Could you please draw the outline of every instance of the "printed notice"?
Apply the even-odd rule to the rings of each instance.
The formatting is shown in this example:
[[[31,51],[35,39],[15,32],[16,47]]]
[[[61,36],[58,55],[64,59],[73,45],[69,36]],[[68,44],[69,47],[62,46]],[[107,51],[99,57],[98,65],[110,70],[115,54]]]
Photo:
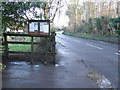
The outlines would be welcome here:
[[[29,25],[29,31],[32,32],[38,31],[38,22],[31,22]]]
[[[43,33],[49,33],[49,24],[46,22],[40,22],[40,32]]]

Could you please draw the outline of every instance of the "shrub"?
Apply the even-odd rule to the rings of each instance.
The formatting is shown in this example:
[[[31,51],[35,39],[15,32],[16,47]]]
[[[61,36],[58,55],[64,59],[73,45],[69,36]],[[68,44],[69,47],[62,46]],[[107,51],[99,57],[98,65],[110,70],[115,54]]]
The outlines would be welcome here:
[[[102,29],[101,23],[101,19],[99,18],[95,18],[95,26],[98,32],[99,35],[100,33],[100,32]]]
[[[118,35],[120,35],[120,17],[116,18],[112,18],[111,17],[110,22],[111,28],[112,26],[115,30],[115,33]]]
[[[94,28],[92,18],[89,18],[87,26],[88,28],[88,32],[91,33],[92,33],[92,32]]]

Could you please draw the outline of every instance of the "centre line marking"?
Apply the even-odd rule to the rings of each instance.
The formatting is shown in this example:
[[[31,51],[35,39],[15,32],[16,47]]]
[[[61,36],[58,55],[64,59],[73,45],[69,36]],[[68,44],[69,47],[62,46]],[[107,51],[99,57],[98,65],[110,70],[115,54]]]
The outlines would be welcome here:
[[[92,45],[88,43],[85,44],[92,47],[102,50],[103,50],[103,48],[96,46]]]

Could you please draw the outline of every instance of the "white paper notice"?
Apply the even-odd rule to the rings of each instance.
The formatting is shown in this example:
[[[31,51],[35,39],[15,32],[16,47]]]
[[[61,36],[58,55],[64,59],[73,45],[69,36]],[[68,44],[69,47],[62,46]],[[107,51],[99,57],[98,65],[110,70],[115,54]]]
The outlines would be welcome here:
[[[40,22],[40,32],[45,33],[49,33],[49,24],[46,22]]]
[[[29,25],[29,31],[31,32],[38,31],[38,22],[31,22]]]

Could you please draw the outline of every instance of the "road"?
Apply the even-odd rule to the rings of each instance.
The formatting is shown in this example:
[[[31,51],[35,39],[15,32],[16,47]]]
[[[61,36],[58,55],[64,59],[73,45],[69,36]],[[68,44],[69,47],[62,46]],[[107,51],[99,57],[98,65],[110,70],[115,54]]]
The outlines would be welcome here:
[[[71,52],[75,53],[88,63],[88,64],[90,67],[98,72],[99,72],[103,75],[109,80],[110,80],[112,84],[116,87],[118,87],[118,58],[119,54],[118,45],[108,43],[101,41],[92,40],[86,39],[75,37],[64,35],[63,36],[62,32],[56,32],[57,34],[56,39],[57,43],[61,43],[64,47],[68,48]]]

